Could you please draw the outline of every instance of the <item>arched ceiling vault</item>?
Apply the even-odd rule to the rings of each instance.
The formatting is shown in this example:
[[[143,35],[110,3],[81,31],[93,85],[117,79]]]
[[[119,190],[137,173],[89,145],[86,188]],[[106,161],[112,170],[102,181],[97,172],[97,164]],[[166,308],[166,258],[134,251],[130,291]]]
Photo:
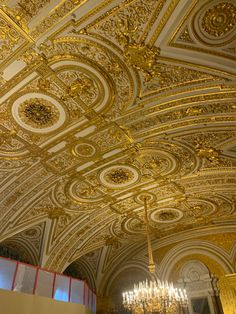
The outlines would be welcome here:
[[[47,231],[44,235],[40,259],[42,266],[61,272],[72,262],[93,251],[102,249],[106,245],[118,246],[123,259],[128,258],[130,247],[143,249],[145,231],[142,200],[145,195],[149,198],[148,211],[153,241],[183,236],[187,232],[217,228],[235,227],[236,147],[236,65],[236,6],[233,0],[220,1],[194,0],[105,0],[25,1],[1,1],[0,14],[0,155],[0,242],[6,241],[32,227],[46,222]]]

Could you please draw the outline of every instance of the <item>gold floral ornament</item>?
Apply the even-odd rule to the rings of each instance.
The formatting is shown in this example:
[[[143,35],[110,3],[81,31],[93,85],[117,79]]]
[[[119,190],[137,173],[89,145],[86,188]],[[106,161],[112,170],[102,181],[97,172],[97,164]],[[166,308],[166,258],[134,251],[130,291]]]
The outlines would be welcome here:
[[[0,18],[0,59],[1,61],[5,59],[7,57],[16,49],[17,45],[21,44],[22,43],[22,39],[20,33],[11,26],[11,24],[1,17]]]
[[[1,132],[0,135],[0,145],[2,145],[6,144],[12,146],[13,146],[12,140],[13,140],[14,137],[15,139],[17,132],[16,134],[16,130],[12,129],[14,130],[7,131],[5,132]]]
[[[196,152],[198,157],[204,158],[211,162],[218,163],[219,161],[220,150],[218,150],[212,147],[199,143],[197,143],[196,146]]]
[[[83,198],[89,198],[87,197],[95,198],[99,196],[99,194],[97,190],[97,186],[88,186],[83,188],[82,188],[77,191],[77,194],[81,196]]]
[[[21,1],[17,1],[17,8],[19,13],[21,13],[27,21],[31,20],[42,8],[50,2],[50,0],[31,1],[23,0],[19,0]]]
[[[78,143],[80,144],[76,144],[72,149],[72,153],[75,157],[76,156],[83,158],[88,158],[94,156],[96,152],[96,147],[93,145],[89,143]]]
[[[161,221],[170,221],[175,219],[178,218],[178,214],[176,212],[168,210],[169,211],[163,211],[159,213],[158,218]]]
[[[45,90],[49,90],[51,86],[50,81],[46,79],[42,78],[41,77],[38,81],[37,86],[39,89]]]
[[[46,212],[49,219],[57,219],[66,214],[64,210],[63,209],[59,207],[48,206],[45,208],[45,212]]]
[[[177,209],[173,208],[166,208],[162,209],[158,209],[153,211],[151,215],[151,218],[154,223],[170,223],[179,221],[183,216],[183,212]]]
[[[27,22],[24,15],[25,15],[24,12],[25,14],[24,10],[21,9],[16,7],[17,8],[8,8],[4,3],[1,7],[2,10],[17,24],[18,24],[18,26],[27,33],[28,33],[29,29],[28,30]]]
[[[158,72],[157,64],[158,58],[160,54],[160,49],[156,47],[150,47],[142,43],[131,42],[131,43],[127,42],[129,43],[124,47],[124,57],[126,62],[132,67],[138,70],[143,72],[147,81],[158,75],[159,71]]]
[[[96,99],[98,91],[96,85],[91,78],[83,74],[78,75],[74,81],[70,82],[70,73],[61,73],[59,76],[64,82],[67,81],[68,87],[66,93],[66,95],[62,97],[63,100],[67,100],[69,96],[70,97],[74,98],[79,96],[80,98],[81,96],[84,101],[90,101]]]
[[[59,119],[59,112],[57,108],[50,102],[44,99],[37,98],[33,98],[25,101],[19,107],[19,115],[23,122],[35,128],[46,128],[51,126],[55,124]]]
[[[114,21],[113,22],[115,26],[115,30],[113,34],[120,45],[123,46],[125,62],[130,66],[139,71],[142,71],[145,76],[145,80],[147,81],[155,77],[158,73],[157,61],[160,54],[160,49],[156,47],[147,45],[143,41],[139,41],[138,37],[140,25],[139,21],[134,19],[148,11],[148,17],[151,12],[151,7],[149,12],[147,3],[145,3],[144,6],[133,8],[132,12],[136,12],[132,19],[130,15],[125,14],[119,16],[118,20]],[[110,23],[106,28],[106,32],[111,27]]]
[[[113,236],[105,235],[104,238],[106,247],[107,246],[111,246],[116,249],[118,249],[119,248],[121,244],[117,238]]]
[[[83,144],[79,145],[76,147],[78,154],[86,157],[88,156],[92,156],[94,153],[94,149],[91,145],[85,144],[81,145]]]
[[[158,168],[160,168],[161,164],[162,162],[163,164],[163,158],[162,160],[158,160],[157,157],[151,156],[153,157],[149,158],[149,160],[144,163],[143,166],[144,168],[154,170]]]
[[[127,182],[128,182],[134,178],[134,174],[129,170],[124,168],[118,168],[113,170],[112,170],[106,173],[105,178],[107,181],[113,184],[117,184],[117,185],[126,183]]]
[[[24,236],[25,235],[31,238],[35,238],[37,235],[38,234],[37,229],[32,228],[27,230],[24,232]]]
[[[236,23],[236,8],[233,4],[226,2],[221,2],[210,9],[206,11],[205,15],[203,16],[202,23],[202,27],[206,33],[215,37],[219,37],[226,34],[234,28]]]

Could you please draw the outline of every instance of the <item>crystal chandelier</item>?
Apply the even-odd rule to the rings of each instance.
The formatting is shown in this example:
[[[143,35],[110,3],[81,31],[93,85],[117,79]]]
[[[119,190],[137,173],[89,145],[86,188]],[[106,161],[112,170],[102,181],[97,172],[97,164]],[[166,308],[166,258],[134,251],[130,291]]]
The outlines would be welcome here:
[[[123,292],[123,304],[124,308],[130,311],[134,314],[171,314],[184,313],[183,309],[187,306],[188,301],[187,296],[185,289],[180,289],[174,288],[173,284],[171,283],[155,280],[149,281],[147,280],[134,285],[134,289],[129,291]],[[150,233],[150,228],[148,220],[147,209],[147,198],[144,198],[144,207],[145,213],[144,218],[146,226],[147,238],[148,251],[149,263],[148,268],[151,273],[155,273],[155,266],[152,251]]]
[[[131,311],[135,314],[162,313],[168,314],[181,313],[183,308],[187,306],[187,295],[185,290],[174,288],[172,283],[170,284],[158,281],[144,281],[134,285],[134,289],[123,293],[123,304],[125,308]]]

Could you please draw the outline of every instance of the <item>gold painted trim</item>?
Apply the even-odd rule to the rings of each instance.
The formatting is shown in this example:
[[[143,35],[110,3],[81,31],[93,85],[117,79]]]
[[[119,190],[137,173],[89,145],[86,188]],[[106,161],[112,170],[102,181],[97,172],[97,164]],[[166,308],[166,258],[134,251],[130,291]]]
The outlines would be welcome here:
[[[180,0],[171,0],[171,3],[165,12],[165,13],[161,20],[158,24],[158,26],[155,31],[151,38],[150,39],[148,43],[151,46],[153,46],[155,43],[158,37],[161,33],[167,22],[177,6],[179,4]]]

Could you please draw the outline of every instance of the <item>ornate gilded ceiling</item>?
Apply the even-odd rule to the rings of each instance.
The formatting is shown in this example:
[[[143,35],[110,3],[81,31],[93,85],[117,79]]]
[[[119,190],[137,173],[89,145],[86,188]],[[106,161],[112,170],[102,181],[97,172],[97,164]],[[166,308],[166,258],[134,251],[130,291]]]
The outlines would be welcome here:
[[[236,176],[236,83],[236,6],[235,1],[177,0],[66,0],[44,1],[11,0],[1,1],[0,16],[0,155],[1,201],[0,240],[20,244],[19,238],[41,229],[40,257],[33,241],[24,242],[33,253],[31,261],[61,272],[72,262],[93,251],[100,252],[97,258],[104,262],[103,269],[119,258],[126,260],[145,245],[145,226],[143,222],[143,198],[147,195],[149,202],[149,216],[153,240],[169,244],[183,234],[196,234],[196,230],[207,233],[217,232],[217,225],[224,232],[232,232],[236,222],[235,198]],[[109,244],[117,248],[115,256],[105,256],[101,249]]]

